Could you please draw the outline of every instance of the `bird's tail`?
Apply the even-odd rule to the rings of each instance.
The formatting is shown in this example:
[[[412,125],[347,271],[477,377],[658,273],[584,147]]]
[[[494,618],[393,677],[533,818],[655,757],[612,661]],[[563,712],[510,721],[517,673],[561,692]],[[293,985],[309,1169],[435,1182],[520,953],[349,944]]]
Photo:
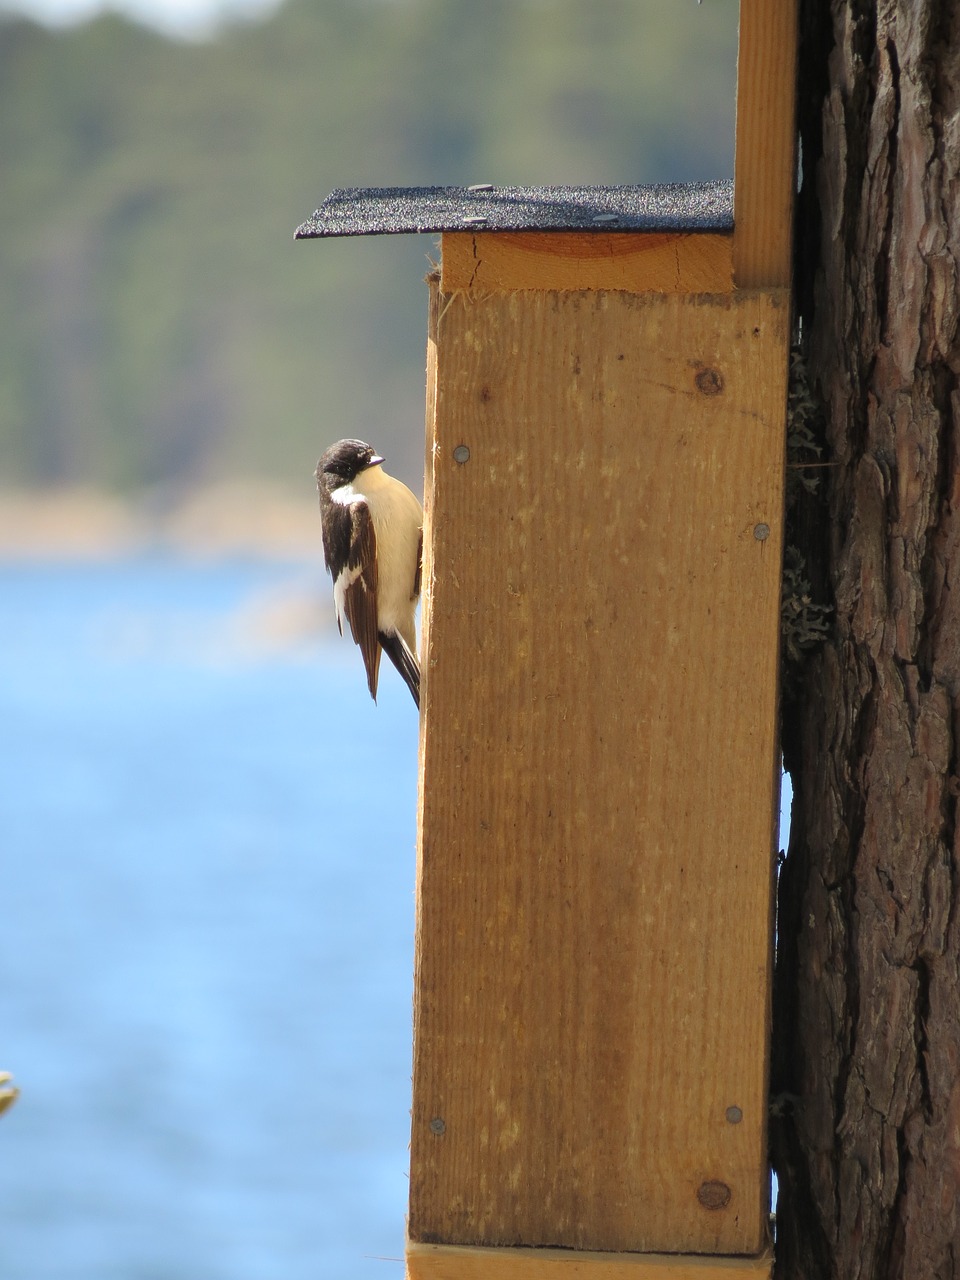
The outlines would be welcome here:
[[[420,670],[418,660],[400,634],[396,632],[390,634],[380,631],[378,637],[381,646],[406,683],[418,708],[420,707]]]

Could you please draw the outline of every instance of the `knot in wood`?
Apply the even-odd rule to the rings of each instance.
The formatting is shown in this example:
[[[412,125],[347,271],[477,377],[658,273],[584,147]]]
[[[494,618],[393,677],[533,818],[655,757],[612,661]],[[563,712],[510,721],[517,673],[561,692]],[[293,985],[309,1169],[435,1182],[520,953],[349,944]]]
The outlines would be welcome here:
[[[708,1210],[719,1210],[724,1208],[729,1204],[732,1195],[730,1187],[726,1183],[716,1180],[709,1180],[703,1182],[698,1189],[697,1198],[701,1205]]]
[[[722,376],[718,370],[709,367],[700,369],[695,378],[695,383],[699,391],[705,395],[713,396],[723,392],[724,384]]]

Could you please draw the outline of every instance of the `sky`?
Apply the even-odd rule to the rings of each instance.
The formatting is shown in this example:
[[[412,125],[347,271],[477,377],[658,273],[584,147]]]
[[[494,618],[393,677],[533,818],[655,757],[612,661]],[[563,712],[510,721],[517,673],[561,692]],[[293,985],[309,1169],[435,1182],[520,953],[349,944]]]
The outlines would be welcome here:
[[[0,14],[21,14],[48,25],[61,26],[80,22],[108,9],[118,12],[170,35],[188,38],[202,37],[210,33],[222,18],[249,18],[264,15],[278,6],[279,0],[110,0],[109,4],[100,0],[0,0]]]

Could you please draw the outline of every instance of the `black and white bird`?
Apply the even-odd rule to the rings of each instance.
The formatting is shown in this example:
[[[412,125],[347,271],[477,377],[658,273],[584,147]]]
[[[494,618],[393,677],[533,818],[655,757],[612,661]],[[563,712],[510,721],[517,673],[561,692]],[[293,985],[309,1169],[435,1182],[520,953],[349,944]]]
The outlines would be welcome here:
[[[423,514],[420,502],[406,485],[383,472],[383,460],[367,442],[347,438],[334,444],[321,456],[316,473],[320,504],[325,565],[332,577],[338,626],[343,635],[343,618],[347,619],[354,640],[361,650],[371,696],[376,700],[381,650],[385,651],[406,683],[419,709],[420,672],[416,645],[415,612],[420,592]]]

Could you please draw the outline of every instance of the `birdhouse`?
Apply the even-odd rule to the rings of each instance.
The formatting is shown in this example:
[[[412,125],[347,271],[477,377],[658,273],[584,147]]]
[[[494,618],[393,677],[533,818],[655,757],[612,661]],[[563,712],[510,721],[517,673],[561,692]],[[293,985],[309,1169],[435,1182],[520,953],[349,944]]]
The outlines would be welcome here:
[[[413,1097],[407,1275],[417,1280],[668,1280],[765,1278],[771,1271],[766,1133],[774,852],[778,806],[777,682],[790,302],[790,215],[794,185],[795,0],[741,0],[735,180],[731,183],[630,187],[372,189],[335,192],[297,233],[301,237],[438,231],[442,249],[429,306]]]

